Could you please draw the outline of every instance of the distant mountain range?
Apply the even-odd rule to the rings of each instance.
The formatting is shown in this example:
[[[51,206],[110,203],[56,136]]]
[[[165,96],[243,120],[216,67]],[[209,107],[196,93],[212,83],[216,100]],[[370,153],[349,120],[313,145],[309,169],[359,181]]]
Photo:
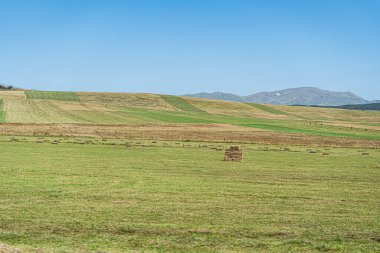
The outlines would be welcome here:
[[[233,94],[219,92],[207,93],[187,94],[183,96],[191,97],[224,100],[241,102],[252,103],[270,104],[289,105],[305,105],[328,106],[336,106],[352,104],[361,104],[370,103],[371,101],[366,100],[350,92],[337,92],[324,90],[313,87],[301,87],[299,88],[293,88],[269,92],[262,92],[246,96],[241,96]]]

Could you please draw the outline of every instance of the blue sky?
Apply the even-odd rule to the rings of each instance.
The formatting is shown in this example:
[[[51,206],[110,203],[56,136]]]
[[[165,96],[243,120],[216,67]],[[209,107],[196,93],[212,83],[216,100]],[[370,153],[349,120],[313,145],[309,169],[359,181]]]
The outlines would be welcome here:
[[[113,91],[177,94],[218,91],[235,93],[241,95],[300,86],[314,86],[325,89],[341,91],[352,91],[368,99],[380,99],[380,0],[374,0],[170,0],[81,0],[0,0],[0,82],[7,83],[26,88],[50,90]]]

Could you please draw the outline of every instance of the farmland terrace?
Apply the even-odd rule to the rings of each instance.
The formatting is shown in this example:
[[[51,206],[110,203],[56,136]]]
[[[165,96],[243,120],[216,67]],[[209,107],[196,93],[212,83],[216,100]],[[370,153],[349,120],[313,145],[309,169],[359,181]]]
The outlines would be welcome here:
[[[291,106],[280,106],[233,102],[164,95],[129,93],[58,92],[25,90],[16,90],[14,91],[0,91],[0,124],[0,134],[7,135],[38,135],[93,136],[143,138],[141,139],[193,140],[249,142],[308,144],[350,146],[380,147],[380,111],[362,111],[327,108],[315,108]]]

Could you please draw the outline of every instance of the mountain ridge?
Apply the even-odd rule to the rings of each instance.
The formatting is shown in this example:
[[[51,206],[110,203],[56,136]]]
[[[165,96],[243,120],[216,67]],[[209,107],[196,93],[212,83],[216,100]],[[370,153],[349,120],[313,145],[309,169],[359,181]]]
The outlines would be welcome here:
[[[245,96],[240,96],[235,94],[219,92],[206,93],[206,92],[191,94],[185,94],[184,96],[200,98],[214,99],[250,103],[272,104],[285,105],[306,105],[329,106],[337,106],[351,104],[362,104],[372,102],[362,98],[351,92],[340,92],[324,90],[314,87],[299,87],[297,88],[291,88],[269,92],[265,91]]]

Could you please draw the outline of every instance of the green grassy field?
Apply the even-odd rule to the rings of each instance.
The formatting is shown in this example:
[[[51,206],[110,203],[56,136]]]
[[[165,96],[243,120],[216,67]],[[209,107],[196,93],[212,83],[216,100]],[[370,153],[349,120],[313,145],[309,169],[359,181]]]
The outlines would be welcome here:
[[[203,113],[205,112],[200,109],[187,102],[187,101],[182,98],[177,96],[161,95],[161,96],[166,102],[180,110],[183,111],[188,112]]]
[[[128,126],[148,126],[140,131],[165,131],[160,128],[169,125],[174,132],[190,124],[199,132],[185,131],[177,137],[183,140],[201,135],[202,127],[207,124],[229,126],[221,129],[223,142],[233,131],[265,132],[264,139],[273,134],[300,134],[286,139],[299,138],[298,143],[304,143],[303,137],[309,135],[318,136],[357,139],[369,147],[378,147],[380,112],[354,111],[334,109],[247,104],[151,94],[53,92],[32,91],[0,92],[0,123],[27,123],[20,126],[29,137],[0,136],[1,161],[0,166],[0,253],[2,243],[21,248],[23,252],[195,252],[313,252],[330,251],[353,252],[376,252],[380,250],[379,217],[380,149],[333,148],[290,146],[286,147],[245,144],[245,160],[240,163],[223,162],[223,151],[229,144],[218,143],[168,142],[148,140],[124,140],[117,128],[107,128],[110,124],[122,128]],[[114,133],[115,139],[94,139],[82,137],[68,137],[72,131],[66,130],[65,137],[48,137],[48,130],[58,125],[48,125],[42,130],[38,128],[38,123],[76,123],[70,127],[79,128],[86,124],[94,125],[96,129],[87,129],[97,136]],[[208,128],[210,137],[219,128]],[[11,125],[5,133],[10,135],[15,127]],[[244,143],[249,143],[244,138],[237,139]],[[334,140],[334,146],[341,142]]]
[[[273,114],[286,115],[287,113],[285,112],[274,108],[266,105],[253,103],[247,103],[251,106],[255,107],[259,109]]]
[[[323,136],[338,137],[360,138],[367,139],[380,140],[380,131],[359,129],[352,129],[345,127],[333,127],[320,125],[310,125],[310,121],[301,121],[277,120],[254,118],[245,118],[220,115],[214,115],[194,113],[174,112],[147,110],[122,107],[118,107],[113,109],[127,113],[132,117],[143,117],[142,121],[149,122],[183,123],[225,123],[234,125],[243,126],[272,131],[276,132],[293,133],[310,134]]]
[[[380,197],[380,150],[376,149],[314,148],[316,153],[310,153],[307,147],[245,145],[245,157],[242,163],[223,162],[223,153],[215,149],[228,146],[224,144],[181,142],[163,142],[72,138],[22,137],[0,137],[1,162],[0,167],[0,242],[22,249],[26,252],[144,252],[380,252]]]

